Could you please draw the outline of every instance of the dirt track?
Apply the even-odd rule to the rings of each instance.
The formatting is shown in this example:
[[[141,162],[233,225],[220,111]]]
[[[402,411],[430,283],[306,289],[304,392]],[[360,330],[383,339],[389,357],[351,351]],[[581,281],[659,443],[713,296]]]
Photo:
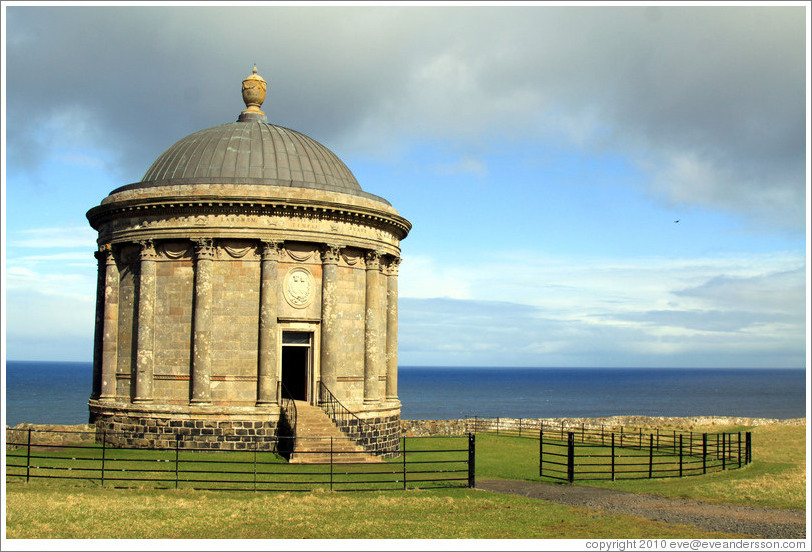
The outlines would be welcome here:
[[[476,489],[516,495],[573,506],[601,509],[611,513],[634,515],[671,524],[681,524],[695,526],[706,530],[745,535],[757,538],[786,539],[800,539],[806,537],[806,517],[803,511],[714,504],[694,500],[674,499],[579,485],[568,485],[546,484],[523,481],[499,480],[477,480]]]

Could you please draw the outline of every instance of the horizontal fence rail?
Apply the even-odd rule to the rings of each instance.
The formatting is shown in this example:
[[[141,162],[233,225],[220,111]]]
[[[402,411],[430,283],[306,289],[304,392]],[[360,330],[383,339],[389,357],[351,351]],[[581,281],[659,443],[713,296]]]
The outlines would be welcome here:
[[[301,491],[320,489],[339,491],[389,490],[473,487],[475,436],[445,438],[425,437],[401,438],[401,456],[390,461],[370,462],[356,459],[357,453],[334,451],[331,443],[329,454],[311,463],[290,463],[278,453],[247,443],[247,450],[217,450],[198,448],[179,435],[172,449],[137,449],[112,447],[107,441],[114,434],[88,432],[70,435],[65,432],[8,429],[7,434],[6,459],[6,478],[15,480],[56,479],[102,486],[128,487],[191,488],[202,490]],[[291,449],[280,442],[279,450]],[[295,452],[301,456],[309,452]]]
[[[675,430],[614,427],[589,427],[585,424],[551,424],[537,419],[469,418],[468,429],[476,433],[495,433],[499,435],[539,439],[539,476],[560,481],[638,479],[695,476],[723,470],[740,468],[752,462],[752,440],[750,432],[702,433]]]

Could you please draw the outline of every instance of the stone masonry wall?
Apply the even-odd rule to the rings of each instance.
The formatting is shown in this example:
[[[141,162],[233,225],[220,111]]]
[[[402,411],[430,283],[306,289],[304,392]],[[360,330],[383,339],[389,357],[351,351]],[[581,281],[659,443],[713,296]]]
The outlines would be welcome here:
[[[565,428],[580,429],[583,424],[584,429],[617,428],[621,427],[628,428],[683,428],[688,429],[699,426],[718,426],[733,425],[758,426],[775,424],[802,425],[806,423],[805,418],[784,420],[778,419],[709,416],[695,417],[658,417],[636,416],[616,416],[600,418],[546,418],[542,419],[526,418],[498,418],[499,429],[517,431],[521,425],[522,430],[540,430],[543,422],[545,428],[553,430],[564,424]],[[474,431],[475,421],[481,427],[485,426],[495,431],[497,418],[471,418],[467,419],[437,420],[401,420],[403,436],[409,437],[462,435]]]
[[[186,448],[222,450],[256,450],[276,450],[277,421],[248,421],[234,420],[226,421],[204,420],[183,420],[117,415],[97,420],[96,442],[100,442],[103,437],[108,445],[129,448],[175,448],[178,440],[180,449]]]
[[[401,421],[399,415],[363,419],[363,427],[359,428],[357,421],[353,419],[345,423],[337,423],[340,429],[352,437],[368,451],[384,458],[391,458],[396,457],[400,454]]]

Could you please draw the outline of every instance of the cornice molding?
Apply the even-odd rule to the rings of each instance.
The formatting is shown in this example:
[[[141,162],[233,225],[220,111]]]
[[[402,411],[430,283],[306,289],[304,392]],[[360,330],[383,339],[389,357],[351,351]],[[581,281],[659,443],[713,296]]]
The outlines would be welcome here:
[[[255,199],[237,200],[203,196],[199,198],[160,198],[117,201],[97,206],[88,211],[87,217],[92,227],[97,230],[105,223],[115,219],[131,216],[162,216],[167,218],[185,216],[218,215],[283,216],[293,218],[308,218],[328,221],[347,222],[383,229],[392,232],[401,240],[405,238],[411,229],[411,223],[398,215],[365,207],[318,201],[299,200]]]

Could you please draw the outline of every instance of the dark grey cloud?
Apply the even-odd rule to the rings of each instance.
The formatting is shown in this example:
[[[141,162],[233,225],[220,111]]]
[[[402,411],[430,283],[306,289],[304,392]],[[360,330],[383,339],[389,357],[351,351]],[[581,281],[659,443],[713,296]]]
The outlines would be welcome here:
[[[662,201],[731,210],[773,225],[798,229],[804,226],[805,156],[805,8],[798,6],[664,7],[200,7],[46,7],[14,6],[7,8],[7,97],[8,165],[11,170],[35,169],[48,153],[61,146],[102,148],[108,152],[106,163],[125,181],[138,180],[154,158],[174,141],[198,129],[233,120],[240,111],[239,84],[255,61],[271,86],[266,108],[272,121],[307,133],[343,155],[379,151],[384,143],[392,151],[419,139],[445,140],[466,151],[481,151],[493,139],[568,142],[582,148],[622,152],[648,174],[651,193]]]

